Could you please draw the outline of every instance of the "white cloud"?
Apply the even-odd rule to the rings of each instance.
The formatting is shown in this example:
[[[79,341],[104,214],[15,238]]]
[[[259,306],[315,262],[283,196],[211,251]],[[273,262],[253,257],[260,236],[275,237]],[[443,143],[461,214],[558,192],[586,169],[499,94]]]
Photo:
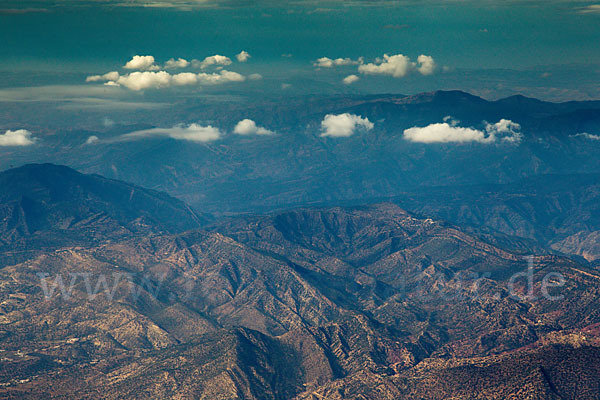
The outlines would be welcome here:
[[[333,60],[327,57],[323,57],[318,59],[313,63],[313,66],[321,68],[329,68],[333,67]]]
[[[253,73],[253,74],[248,75],[248,79],[251,80],[259,80],[263,79],[263,77],[262,75],[257,73]]]
[[[248,52],[244,51],[241,51],[240,53],[236,55],[236,60],[237,58],[238,62],[247,62],[251,56]]]
[[[131,90],[138,91],[148,89],[155,89],[173,86],[186,86],[200,84],[213,85],[231,82],[245,82],[246,77],[236,72],[226,70],[222,67],[233,63],[227,56],[215,55],[206,58],[202,61],[194,60],[190,62],[182,58],[172,58],[165,63],[165,69],[187,68],[191,65],[197,68],[205,69],[209,66],[217,66],[217,71],[210,73],[203,72],[199,73],[185,72],[174,74],[161,70],[155,63],[154,56],[143,56],[135,55],[123,68],[137,70],[121,76],[118,71],[112,71],[103,75],[94,75],[86,77],[86,82],[103,82],[107,86],[122,86]],[[238,60],[243,62],[250,58],[250,54],[244,51],[237,55]],[[262,79],[261,74],[251,74],[248,78],[252,80]]]
[[[142,56],[136,55],[129,61],[125,64],[123,68],[133,70],[139,70],[146,71],[144,70],[154,71],[160,68],[154,64],[155,60],[153,56]]]
[[[116,86],[123,86],[131,90],[138,91],[148,89],[158,89],[173,86],[186,86],[199,84],[214,85],[232,82],[241,82],[245,81],[246,77],[236,72],[222,70],[216,73],[201,73],[197,74],[189,72],[185,72],[172,75],[165,71],[139,71],[133,72],[127,75],[119,76],[114,80],[106,82],[105,85]]]
[[[190,62],[182,58],[178,58],[177,60],[173,58],[170,58],[165,64],[165,68],[168,69],[187,68],[190,64]]]
[[[109,81],[117,81],[120,75],[117,71],[113,71],[107,73],[103,75],[97,75],[89,76],[86,78],[86,82],[90,82]]]
[[[322,131],[321,136],[338,137],[348,137],[353,135],[357,129],[361,128],[367,131],[373,129],[374,124],[367,119],[353,114],[345,113],[344,114],[334,115],[330,114],[326,115],[321,123]]]
[[[257,126],[253,120],[245,119],[238,122],[235,127],[233,133],[240,135],[270,135],[275,133],[269,130],[262,127]]]
[[[430,75],[434,73],[436,66],[436,64],[434,60],[431,56],[421,55],[417,58],[417,61],[419,65],[417,69],[420,74],[425,75]]]
[[[409,73],[416,65],[410,61],[410,58],[400,54],[390,56],[384,53],[383,59],[378,60],[378,64],[371,63],[359,66],[358,71],[364,74],[375,75],[390,75],[397,78],[403,77]]]
[[[89,136],[85,143],[87,145],[91,145],[95,144],[99,142],[99,138],[97,136],[93,135],[91,136]]]
[[[347,85],[349,85],[359,80],[360,78],[356,75],[348,75],[343,79],[343,83]]]
[[[229,71],[225,70],[222,70],[218,73],[213,73],[209,74],[205,73],[200,73],[197,75],[200,83],[212,85],[230,82],[243,82],[246,78],[242,75],[236,72]]]
[[[129,89],[136,91],[152,88],[162,88],[170,86],[171,82],[171,75],[164,71],[155,72],[145,71],[143,72],[137,71],[125,76],[120,76],[115,83],[126,87]]]
[[[522,140],[521,127],[519,124],[507,119],[501,119],[500,121],[494,124],[486,124],[486,132],[495,140],[499,139],[505,142],[514,143],[518,143]]]
[[[360,65],[358,68],[359,72],[368,75],[389,75],[397,78],[401,78],[416,70],[423,75],[429,75],[434,72],[436,65],[434,59],[430,56],[420,55],[417,60],[418,64],[414,62],[408,57],[401,54],[392,55],[384,54],[382,59],[377,59],[375,63],[371,63]]]
[[[491,138],[487,137],[483,132],[475,129],[451,126],[447,123],[437,123],[435,124],[431,124],[426,127],[413,127],[404,131],[404,138],[412,142],[429,143],[462,142],[473,142],[471,141],[486,143],[491,142]]]
[[[184,72],[186,73],[182,73],[176,74],[171,76],[171,80],[173,85],[182,86],[189,85],[193,85],[198,83],[198,78],[197,74],[192,73],[188,72]]]
[[[29,131],[24,129],[14,130],[16,131],[8,130],[4,132],[6,133],[0,135],[0,146],[26,146],[34,144],[35,140],[36,139],[32,137],[32,133]]]
[[[219,55],[214,55],[207,57],[202,61],[196,60],[192,60],[192,66],[195,68],[205,69],[210,66],[216,65],[221,66],[227,66],[233,63],[230,58],[225,56]]]
[[[488,144],[500,141],[511,143],[517,143],[521,141],[522,137],[520,132],[521,126],[509,120],[503,119],[494,124],[487,123],[484,131],[468,127],[462,127],[458,126],[459,122],[454,120],[447,116],[442,123],[431,124],[425,127],[412,127],[404,131],[404,137],[407,141],[422,143],[460,143],[475,142]]]
[[[357,65],[363,63],[363,58],[361,57],[357,60],[353,60],[349,58],[342,58],[332,59],[327,57],[323,57],[316,60],[312,65],[319,68],[331,68],[335,66]]]
[[[598,141],[600,141],[600,135],[598,135],[590,134],[586,132],[582,132],[574,135],[571,135],[571,137],[582,137],[586,139]]]
[[[166,137],[178,140],[182,140],[196,142],[208,142],[218,140],[222,135],[219,129],[209,125],[207,126],[203,126],[193,123],[188,126],[181,125],[177,125],[171,128],[156,128],[132,132],[119,137],[118,141],[137,140],[150,137]]]

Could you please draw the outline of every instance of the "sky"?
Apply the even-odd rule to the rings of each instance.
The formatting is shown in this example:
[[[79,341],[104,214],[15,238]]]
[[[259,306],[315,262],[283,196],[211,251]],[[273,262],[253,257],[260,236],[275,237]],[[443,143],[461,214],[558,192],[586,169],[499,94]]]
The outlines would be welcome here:
[[[587,0],[326,0],[0,0],[0,158],[18,164],[33,160],[45,160],[56,150],[70,157],[72,149],[117,149],[125,143],[156,137],[189,141],[201,146],[228,137],[257,136],[266,141],[282,131],[309,132],[324,139],[344,138],[360,132],[376,131],[381,122],[334,109],[352,96],[380,94],[409,95],[440,90],[461,90],[491,101],[518,94],[554,102],[600,99],[600,3]],[[407,140],[422,143],[456,142],[521,143],[520,121],[482,121],[475,127],[452,119],[436,121],[403,133]],[[304,126],[293,122],[295,114],[316,113],[314,125]],[[598,131],[572,131],[571,136],[597,143]],[[325,104],[338,114],[320,115]]]
[[[442,89],[460,89],[492,100],[518,93],[551,101],[598,99],[600,86],[600,3],[586,1],[488,0],[359,1],[131,0],[1,0],[0,5],[0,86],[0,102],[35,101],[111,98],[134,106],[143,100],[170,101],[173,96],[261,94],[268,95],[363,93],[396,93],[411,94]],[[140,68],[124,68],[137,57],[153,57],[153,62]],[[226,57],[224,62],[214,61],[214,56]]]

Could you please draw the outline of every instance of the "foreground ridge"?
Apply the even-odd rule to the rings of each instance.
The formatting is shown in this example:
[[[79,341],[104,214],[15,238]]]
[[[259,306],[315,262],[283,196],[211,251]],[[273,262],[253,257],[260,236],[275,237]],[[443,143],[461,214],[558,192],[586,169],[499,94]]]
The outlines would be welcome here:
[[[0,272],[2,366],[0,370],[0,391],[4,396],[23,398],[113,398],[136,397],[163,398],[298,399],[479,398],[595,398],[600,375],[593,365],[600,365],[599,338],[598,273],[568,258],[548,254],[532,255],[524,243],[518,252],[503,249],[449,224],[409,213],[395,205],[385,203],[354,207],[304,208],[272,214],[222,219],[201,230],[164,232],[159,221],[149,220],[147,229],[119,231],[119,236],[30,252],[28,259],[5,265]],[[59,238],[66,231],[47,225]],[[96,225],[80,224],[78,230],[94,229]],[[159,207],[173,207],[168,201]]]

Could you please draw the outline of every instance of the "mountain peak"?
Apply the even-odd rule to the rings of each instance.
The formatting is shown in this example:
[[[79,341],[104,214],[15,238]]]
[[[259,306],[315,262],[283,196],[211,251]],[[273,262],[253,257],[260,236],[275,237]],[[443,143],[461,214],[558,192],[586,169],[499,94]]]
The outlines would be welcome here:
[[[521,94],[518,94],[497,100],[495,103],[506,104],[513,104],[517,105],[524,104],[533,105],[537,105],[547,103],[543,101],[538,99],[525,96]]]
[[[116,232],[144,230],[177,232],[195,228],[205,222],[184,203],[164,193],[146,189],[123,182],[109,179],[96,175],[86,175],[66,166],[51,164],[30,164],[0,172],[0,187],[4,188],[0,195],[0,231],[6,244],[41,236],[47,238],[58,232],[67,233],[77,240],[87,240],[100,234],[109,236]]]
[[[433,103],[439,104],[464,102],[487,103],[487,101],[479,97],[463,91],[457,90],[437,90],[439,91],[425,92],[405,97],[403,102],[410,104]]]

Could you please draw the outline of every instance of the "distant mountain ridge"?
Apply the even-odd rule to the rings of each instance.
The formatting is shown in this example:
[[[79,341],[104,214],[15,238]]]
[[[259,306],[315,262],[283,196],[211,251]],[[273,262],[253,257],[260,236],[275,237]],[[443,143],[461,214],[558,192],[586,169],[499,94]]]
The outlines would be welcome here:
[[[85,175],[65,166],[50,164],[30,164],[22,167],[0,172],[0,246],[7,250],[20,250],[25,251],[39,247],[53,247],[80,244],[117,237],[136,232],[179,232],[195,228],[206,222],[204,218],[192,210],[184,203],[165,194],[95,175]]]
[[[596,264],[600,261],[600,251],[594,240],[600,232],[600,174],[574,174],[570,175],[550,175],[536,176],[513,183],[502,185],[482,185],[426,188],[420,191],[409,192],[388,200],[417,213],[452,222],[463,227],[472,226],[479,230],[489,229],[494,232],[536,240],[548,248],[571,254],[582,256],[589,261]]]
[[[104,131],[77,131],[49,136],[17,157],[10,152],[0,160],[0,167],[42,159],[71,166],[79,170],[129,182],[164,192],[183,200],[198,211],[222,215],[250,212],[266,212],[328,201],[332,204],[349,200],[366,201],[373,198],[392,196],[423,187],[487,184],[505,184],[540,175],[600,173],[600,142],[573,135],[584,132],[600,134],[600,101],[552,103],[520,96],[491,101],[460,91],[437,91],[406,96],[402,94],[313,96],[256,99],[252,104],[233,101],[211,106],[191,100],[181,105],[165,121],[160,113],[150,116],[144,124],[117,125]],[[454,117],[458,126],[484,130],[486,125],[506,118],[521,125],[521,143],[412,143],[404,138],[403,130],[442,122],[446,116]],[[212,124],[223,132],[221,138],[215,142],[197,143],[165,137],[153,137],[114,144],[110,139],[141,129],[172,126],[180,123]],[[321,137],[321,123],[326,114],[352,113],[368,119],[374,124],[373,130],[335,139]],[[236,135],[231,133],[241,116],[255,120],[257,124],[274,131],[275,135]],[[102,139],[94,145],[84,145],[91,134]]]
[[[600,142],[572,136],[582,132],[600,132],[600,101],[552,103],[516,96],[492,102],[460,91],[439,91],[409,96],[401,95],[337,96],[296,98],[282,103],[260,102],[253,106],[233,105],[221,113],[193,108],[195,120],[207,120],[226,131],[236,124],[231,115],[244,115],[278,134],[264,137],[225,134],[221,140],[206,144],[194,144],[168,139],[151,139],[121,144],[118,149],[109,144],[94,146],[93,162],[86,159],[81,168],[165,191],[184,200],[195,208],[217,214],[248,212],[266,212],[325,201],[364,200],[397,194],[422,187],[481,184],[504,184],[539,175],[558,174],[600,173],[600,159],[594,155],[600,150]],[[483,130],[487,124],[507,119],[521,125],[522,141],[518,144],[494,143],[412,143],[403,137],[404,130],[443,122],[447,116],[453,117],[459,126]],[[370,120],[375,126],[370,132],[357,132],[349,138],[321,138],[321,122],[326,114],[354,114]],[[142,170],[130,168],[129,161],[148,166]],[[86,154],[92,149],[83,148]]]

